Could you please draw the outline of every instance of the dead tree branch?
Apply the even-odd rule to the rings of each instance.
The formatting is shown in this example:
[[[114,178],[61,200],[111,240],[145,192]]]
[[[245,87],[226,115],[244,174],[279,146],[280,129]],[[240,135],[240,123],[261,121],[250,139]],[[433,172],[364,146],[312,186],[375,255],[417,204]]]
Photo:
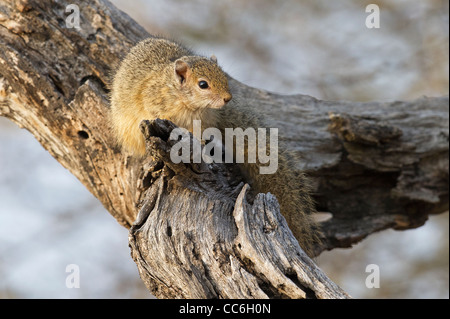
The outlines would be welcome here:
[[[247,298],[272,297],[309,298],[346,298],[346,294],[326,277],[303,252],[288,229],[274,197],[269,194],[259,194],[252,204],[248,199],[248,188],[237,180],[230,167],[220,165],[210,166],[175,165],[167,159],[167,131],[171,124],[163,120],[144,123],[142,127],[154,159],[136,160],[116,148],[108,127],[108,79],[110,73],[131,46],[150,35],[129,17],[106,1],[98,0],[85,1],[80,8],[80,28],[68,28],[66,8],[70,1],[17,0],[0,2],[0,113],[31,132],[48,151],[92,192],[119,223],[130,229],[130,246],[142,278],[151,291],[158,297]],[[405,229],[421,226],[429,215],[446,211],[448,207],[448,138],[449,132],[448,97],[424,98],[415,101],[382,103],[327,102],[303,95],[283,96],[257,90],[232,79],[231,86],[240,103],[256,107],[269,119],[289,147],[299,153],[304,160],[296,168],[307,171],[314,181],[314,193],[319,210],[331,213],[333,217],[323,223],[324,243],[317,251],[349,246],[372,233],[386,228]]]

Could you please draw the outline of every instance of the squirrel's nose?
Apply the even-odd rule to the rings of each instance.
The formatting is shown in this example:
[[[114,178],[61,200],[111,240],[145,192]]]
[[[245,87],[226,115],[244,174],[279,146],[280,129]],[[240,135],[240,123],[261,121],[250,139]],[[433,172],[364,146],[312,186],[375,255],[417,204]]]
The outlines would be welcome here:
[[[224,100],[225,103],[229,102],[232,98],[232,96],[233,95],[229,94],[225,96],[223,100]]]

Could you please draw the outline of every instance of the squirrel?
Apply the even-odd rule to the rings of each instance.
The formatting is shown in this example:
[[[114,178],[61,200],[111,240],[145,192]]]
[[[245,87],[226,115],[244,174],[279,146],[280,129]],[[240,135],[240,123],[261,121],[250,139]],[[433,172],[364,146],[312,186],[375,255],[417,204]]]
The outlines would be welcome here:
[[[263,127],[264,119],[257,111],[238,103],[228,103],[232,98],[228,82],[228,75],[220,68],[214,55],[209,58],[198,55],[180,44],[164,38],[152,37],[140,42],[134,46],[121,62],[112,80],[110,100],[111,104],[110,122],[118,144],[136,156],[145,156],[145,140],[138,126],[142,120],[159,118],[170,120],[175,124],[192,132],[194,120],[201,120],[202,128],[214,127],[222,131],[226,128],[239,127],[243,129]],[[295,170],[295,157],[287,149],[280,149],[278,155],[278,170],[273,174],[259,174],[257,164],[248,163],[238,164],[245,179],[257,193],[271,193],[275,195],[280,205],[280,210],[301,247],[309,256],[314,256],[314,245],[320,242],[320,229],[311,216],[315,211],[307,180],[304,174]]]

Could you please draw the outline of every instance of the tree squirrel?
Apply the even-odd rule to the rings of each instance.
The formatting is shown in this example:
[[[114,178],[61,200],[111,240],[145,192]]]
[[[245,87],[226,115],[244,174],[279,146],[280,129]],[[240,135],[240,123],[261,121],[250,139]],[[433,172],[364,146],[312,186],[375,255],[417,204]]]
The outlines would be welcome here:
[[[208,58],[200,56],[178,44],[163,38],[152,37],[142,41],[133,47],[121,63],[113,78],[111,89],[111,109],[110,122],[119,144],[137,156],[145,155],[145,142],[139,127],[141,120],[158,118],[170,120],[178,126],[192,131],[194,120],[201,120],[202,128],[215,127],[222,131],[226,128],[239,127],[243,129],[263,127],[263,120],[257,111],[238,103],[226,105],[232,98],[226,73],[220,68],[215,57]],[[308,183],[303,174],[294,170],[294,157],[286,150],[279,150],[278,169],[274,174],[259,174],[257,165],[249,163],[239,164],[246,180],[256,192],[270,192],[276,196],[280,204],[281,211],[294,235],[305,252],[312,257],[314,244],[319,242],[319,230],[311,215],[314,211],[314,205],[309,193]]]

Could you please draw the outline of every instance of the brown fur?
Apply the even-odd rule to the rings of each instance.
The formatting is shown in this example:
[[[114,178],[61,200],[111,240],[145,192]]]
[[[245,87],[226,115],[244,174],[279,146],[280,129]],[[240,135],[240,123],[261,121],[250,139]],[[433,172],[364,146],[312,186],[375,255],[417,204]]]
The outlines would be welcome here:
[[[145,146],[143,137],[139,129],[140,122],[145,119],[161,118],[170,120],[179,126],[192,131],[193,120],[202,120],[202,128],[217,127],[223,132],[225,128],[265,127],[262,119],[256,111],[236,103],[223,107],[231,98],[226,75],[217,64],[215,57],[209,58],[201,57],[178,44],[162,38],[149,38],[137,44],[124,59],[114,77],[111,89],[111,123],[119,144],[137,156],[145,155]],[[319,241],[319,231],[311,216],[314,211],[314,205],[309,193],[308,183],[303,174],[297,172],[293,169],[295,157],[280,148],[278,169],[275,174],[259,175],[259,164],[240,164],[241,170],[248,181],[257,192],[270,192],[276,196],[280,204],[281,210],[300,245],[309,255],[313,255],[313,245]],[[197,85],[202,79],[210,84],[208,89],[202,89]]]
[[[145,155],[145,146],[143,137],[139,129],[140,122],[144,119],[162,118],[170,120],[178,126],[192,130],[193,120],[201,120],[204,125],[214,126],[217,121],[217,113],[213,110],[223,106],[231,97],[226,76],[214,60],[197,56],[179,45],[165,39],[155,38],[149,38],[137,44],[124,59],[114,77],[111,89],[111,123],[120,145],[133,153],[141,155]],[[210,88],[206,90],[200,89],[197,84],[201,79],[208,82]],[[177,70],[178,64],[187,68],[181,71],[184,81],[182,84],[180,75]]]

